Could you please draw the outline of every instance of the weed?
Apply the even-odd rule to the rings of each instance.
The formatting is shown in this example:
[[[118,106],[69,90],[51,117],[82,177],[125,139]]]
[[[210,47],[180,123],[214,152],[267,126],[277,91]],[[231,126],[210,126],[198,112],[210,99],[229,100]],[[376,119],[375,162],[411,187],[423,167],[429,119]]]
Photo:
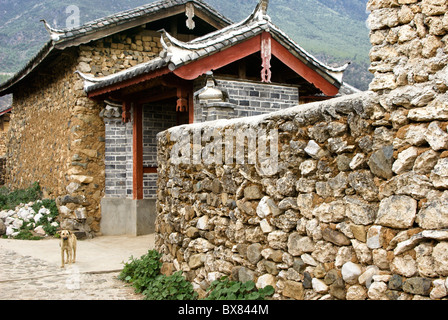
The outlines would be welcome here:
[[[236,281],[230,281],[227,276],[213,282],[212,282],[208,290],[209,294],[205,300],[264,300],[267,296],[271,296],[274,292],[274,288],[271,286],[267,286],[262,289],[257,289],[253,281],[242,282]]]
[[[131,257],[129,262],[125,264],[124,268],[118,277],[121,280],[130,283],[135,289],[136,293],[143,293],[146,300],[194,300],[198,298],[198,294],[193,290],[193,285],[184,278],[181,270],[170,276],[160,274],[160,269],[162,264],[160,260],[162,255],[155,250],[150,250],[147,254],[138,259]],[[257,289],[253,281],[249,281],[244,283],[236,281],[230,281],[227,276],[213,282],[208,290],[209,294],[206,300],[262,300],[274,293],[274,289],[271,285],[261,289]]]

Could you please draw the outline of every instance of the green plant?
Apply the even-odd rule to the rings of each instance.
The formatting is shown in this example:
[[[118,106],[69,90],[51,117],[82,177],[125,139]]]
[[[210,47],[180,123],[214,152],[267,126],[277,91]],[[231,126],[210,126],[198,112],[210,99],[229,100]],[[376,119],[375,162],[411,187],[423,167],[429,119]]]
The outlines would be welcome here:
[[[144,298],[147,300],[193,300],[197,299],[198,294],[194,290],[192,284],[186,280],[183,276],[181,271],[179,271],[170,276],[160,275],[153,280],[148,287],[143,293],[146,297]]]
[[[26,189],[20,189],[11,191],[4,187],[0,191],[0,210],[10,209],[14,209],[18,205],[35,201],[41,198],[42,196],[41,188],[38,182],[35,182],[33,185]]]
[[[58,231],[59,225],[52,225],[53,222],[55,222],[58,216],[59,212],[55,200],[45,199],[43,200],[38,200],[32,205],[32,209],[37,213],[42,212],[43,215],[38,224],[41,225],[47,234],[52,236],[56,235],[57,229]]]
[[[140,293],[147,289],[146,288],[150,286],[151,282],[159,275],[162,264],[160,260],[162,255],[155,250],[149,250],[147,254],[140,257],[140,259],[135,259],[131,257],[129,262],[125,263],[124,267],[122,271],[118,277],[119,279],[132,284],[137,292]]]
[[[19,233],[14,237],[14,239],[21,240],[41,240],[42,238],[43,237],[35,236],[34,236],[30,230],[25,228],[26,229],[21,229]]]
[[[274,288],[271,286],[267,286],[262,289],[257,289],[253,281],[242,282],[236,281],[230,281],[227,276],[213,282],[210,286],[208,290],[209,294],[205,300],[264,300],[267,296],[271,296],[274,292]]]

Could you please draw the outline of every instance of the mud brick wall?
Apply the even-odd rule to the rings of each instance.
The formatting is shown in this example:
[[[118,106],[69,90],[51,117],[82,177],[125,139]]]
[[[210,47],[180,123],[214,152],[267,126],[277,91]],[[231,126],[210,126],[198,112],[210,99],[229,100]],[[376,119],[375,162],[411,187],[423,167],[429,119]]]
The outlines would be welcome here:
[[[253,280],[258,287],[273,285],[276,299],[418,300],[423,299],[447,299],[448,253],[448,65],[448,3],[444,0],[369,0],[371,35],[371,70],[375,76],[367,92],[319,103],[298,106],[268,115],[229,121],[220,121],[174,128],[159,134],[159,179],[156,248],[164,254],[164,263],[182,272],[202,295],[210,282],[224,275],[240,281]],[[225,137],[226,130],[243,131],[249,128],[278,132],[278,166],[275,174],[267,174],[254,165],[229,163],[219,164],[177,162],[174,156],[179,137],[191,138],[192,149],[207,150],[217,146],[206,140],[199,147],[193,138],[195,132],[214,130],[217,136]]]

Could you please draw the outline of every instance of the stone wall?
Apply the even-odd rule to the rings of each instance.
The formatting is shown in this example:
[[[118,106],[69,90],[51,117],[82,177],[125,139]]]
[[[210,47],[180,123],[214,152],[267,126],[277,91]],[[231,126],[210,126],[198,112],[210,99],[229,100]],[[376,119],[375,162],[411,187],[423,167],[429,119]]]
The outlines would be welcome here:
[[[8,136],[7,170],[6,179],[7,186],[11,188],[25,188],[37,181],[42,186],[45,197],[57,199],[63,228],[80,231],[79,235],[91,236],[100,231],[101,209],[101,200],[105,193],[105,122],[99,113],[104,113],[105,105],[90,100],[84,92],[83,81],[75,72],[77,70],[92,76],[108,75],[150,60],[161,51],[160,34],[147,30],[139,29],[118,34],[74,48],[68,49],[47,67],[40,67],[21,84],[20,89],[14,92],[13,109]],[[107,122],[110,129],[113,123]]]
[[[181,270],[201,294],[209,283],[226,274],[239,281],[253,280],[260,287],[270,284],[276,289],[275,299],[312,299],[383,300],[446,299],[448,283],[448,136],[447,129],[448,91],[447,3],[443,0],[370,0],[367,7],[372,11],[369,21],[372,31],[371,69],[375,77],[370,87],[371,91],[324,102],[299,106],[263,116],[177,127],[159,134],[159,179],[156,248],[164,254],[164,263],[176,270]],[[233,153],[236,142],[225,137],[232,132],[247,132],[250,128],[278,134],[278,144],[259,134],[257,147],[268,141],[279,147],[275,170],[270,172],[261,169],[265,163],[250,164],[238,162],[238,149]],[[194,138],[210,131],[215,140]],[[246,153],[246,161],[258,154],[262,153]],[[219,162],[221,150],[223,156],[234,155]]]

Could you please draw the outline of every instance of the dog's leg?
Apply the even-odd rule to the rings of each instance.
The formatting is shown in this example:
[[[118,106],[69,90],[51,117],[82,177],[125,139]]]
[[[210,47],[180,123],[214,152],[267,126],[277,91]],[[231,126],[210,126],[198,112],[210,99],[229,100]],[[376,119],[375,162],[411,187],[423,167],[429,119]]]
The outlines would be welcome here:
[[[64,268],[65,267],[64,262],[64,251],[65,251],[63,247],[61,247],[61,268]]]
[[[73,250],[72,263],[75,263],[76,259],[76,257],[77,243],[75,239],[73,242],[73,248],[72,248]]]
[[[68,247],[67,250],[67,262],[68,264],[72,263],[72,251],[70,247]]]

